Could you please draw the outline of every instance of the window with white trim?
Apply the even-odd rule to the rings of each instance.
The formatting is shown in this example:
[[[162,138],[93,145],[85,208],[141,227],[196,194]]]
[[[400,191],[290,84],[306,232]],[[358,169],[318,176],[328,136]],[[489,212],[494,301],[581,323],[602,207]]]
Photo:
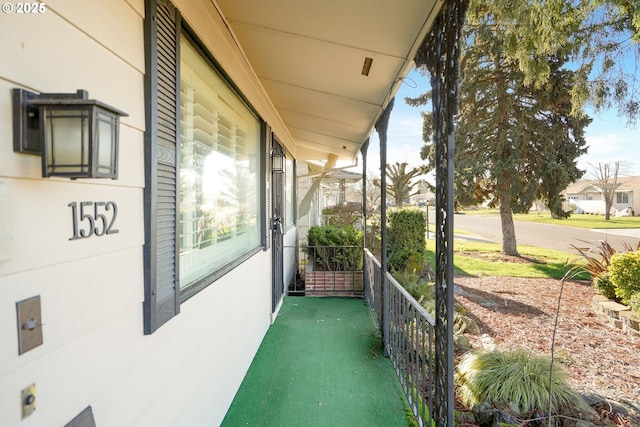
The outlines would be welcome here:
[[[629,194],[626,192],[617,192],[616,195],[616,203],[621,204],[628,204],[629,202]]]

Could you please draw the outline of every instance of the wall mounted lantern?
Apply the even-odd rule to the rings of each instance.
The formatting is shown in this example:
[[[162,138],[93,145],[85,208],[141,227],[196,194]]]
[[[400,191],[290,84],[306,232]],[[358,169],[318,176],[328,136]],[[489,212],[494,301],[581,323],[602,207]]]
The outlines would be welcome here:
[[[272,171],[275,172],[280,173],[284,172],[285,154],[283,153],[278,152],[274,151],[272,154]]]
[[[38,94],[22,89],[15,88],[13,92],[13,113],[14,151],[20,153],[42,155],[42,177],[59,176],[73,179],[82,178],[117,178],[118,171],[119,118],[128,114],[96,100],[88,99],[88,92],[83,89],[71,94],[42,93]]]

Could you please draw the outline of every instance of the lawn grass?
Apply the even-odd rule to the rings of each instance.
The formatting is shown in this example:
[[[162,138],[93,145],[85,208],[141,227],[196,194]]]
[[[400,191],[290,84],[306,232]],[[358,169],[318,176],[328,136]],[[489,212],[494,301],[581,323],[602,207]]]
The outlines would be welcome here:
[[[515,214],[513,220],[522,220],[526,221],[570,226],[589,229],[609,229],[640,228],[640,217],[611,217],[608,221],[604,219],[604,215],[597,215],[575,214],[566,219],[552,219],[549,215],[525,214]]]
[[[504,257],[501,253],[501,245],[496,243],[472,242],[455,240],[454,245],[454,274],[458,275],[479,276],[494,276],[536,278],[546,278],[561,279],[567,271],[566,262],[580,265],[583,261],[575,255],[565,252],[529,246],[519,245],[518,250],[521,256],[520,261]],[[435,264],[435,241],[427,241],[427,259],[432,268]],[[584,273],[576,278],[585,280],[590,277]]]
[[[531,213],[527,214],[514,214],[514,220],[552,224],[569,226],[590,229],[609,229],[632,228],[640,228],[640,216],[632,217],[611,217],[609,221],[604,220],[604,215],[575,214],[565,219],[552,219],[548,213],[544,213],[540,215],[536,213]],[[499,211],[495,209],[471,209],[460,212],[466,215],[474,215],[499,216]]]

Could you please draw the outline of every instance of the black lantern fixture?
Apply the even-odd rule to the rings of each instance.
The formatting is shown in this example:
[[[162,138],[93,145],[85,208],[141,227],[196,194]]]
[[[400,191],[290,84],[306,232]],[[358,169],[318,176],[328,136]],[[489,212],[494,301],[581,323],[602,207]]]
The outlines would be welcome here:
[[[275,172],[280,173],[284,172],[285,154],[274,150],[272,153],[272,171]]]
[[[73,179],[82,178],[117,178],[118,171],[119,118],[128,114],[96,100],[88,99],[88,91],[80,90],[73,94],[58,94],[46,93],[36,94],[23,89],[13,89],[14,139],[14,151],[22,153],[42,155],[42,177],[60,176]]]

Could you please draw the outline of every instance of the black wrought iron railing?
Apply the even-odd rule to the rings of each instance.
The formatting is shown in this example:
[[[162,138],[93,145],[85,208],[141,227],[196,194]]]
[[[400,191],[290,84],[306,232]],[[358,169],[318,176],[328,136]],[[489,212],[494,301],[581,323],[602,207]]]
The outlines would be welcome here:
[[[309,295],[322,296],[327,295],[364,297],[368,303],[383,336],[385,354],[391,360],[409,405],[420,427],[435,426],[434,414],[435,390],[435,319],[388,273],[383,272],[380,262],[367,250],[356,246],[331,247],[327,246],[303,246],[294,247],[298,252],[298,271],[296,280],[289,285],[288,295]]]
[[[434,343],[435,339],[435,319],[387,272],[382,272],[381,263],[366,249],[364,253],[365,269],[365,296],[384,337],[385,353],[390,357],[408,402],[420,427],[436,425],[432,417],[434,413],[435,373]]]

